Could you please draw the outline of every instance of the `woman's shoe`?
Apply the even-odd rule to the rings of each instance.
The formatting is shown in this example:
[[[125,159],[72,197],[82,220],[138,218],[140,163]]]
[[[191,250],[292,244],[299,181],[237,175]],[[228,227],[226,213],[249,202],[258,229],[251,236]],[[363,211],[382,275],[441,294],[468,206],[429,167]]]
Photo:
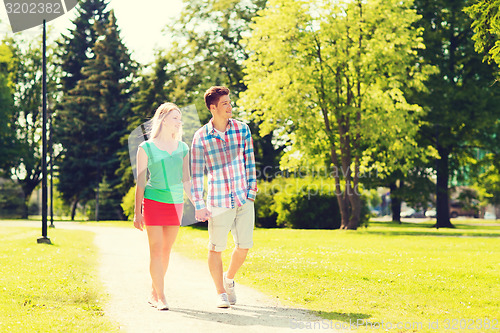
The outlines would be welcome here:
[[[156,306],[159,311],[168,310],[169,310],[169,307],[167,302],[165,301],[167,300],[160,300],[157,302],[157,306]]]
[[[147,303],[153,307],[157,307],[157,303],[159,303],[151,297],[150,297],[147,302],[149,302]]]

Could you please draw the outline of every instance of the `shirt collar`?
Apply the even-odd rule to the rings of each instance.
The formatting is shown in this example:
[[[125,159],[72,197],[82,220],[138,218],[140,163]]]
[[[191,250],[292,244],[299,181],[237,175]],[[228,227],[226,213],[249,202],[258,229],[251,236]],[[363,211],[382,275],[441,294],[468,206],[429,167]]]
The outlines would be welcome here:
[[[207,129],[209,134],[214,135],[215,133],[215,129],[213,125],[213,118],[211,118],[207,125]],[[229,118],[228,123],[226,129],[226,131],[233,127],[233,119],[231,118]]]

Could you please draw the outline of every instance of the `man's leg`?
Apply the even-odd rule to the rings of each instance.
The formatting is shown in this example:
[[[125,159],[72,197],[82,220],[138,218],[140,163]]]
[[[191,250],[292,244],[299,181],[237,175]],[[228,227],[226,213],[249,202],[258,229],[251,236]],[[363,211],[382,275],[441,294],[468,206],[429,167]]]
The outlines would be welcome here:
[[[226,292],[226,291],[223,285],[223,266],[221,256],[221,252],[214,251],[209,249],[208,257],[208,261],[209,269],[217,291],[217,294],[221,294]]]
[[[249,248],[253,247],[253,232],[255,215],[254,212],[254,202],[249,201],[242,206],[238,207],[235,219],[233,224],[231,230],[235,244],[235,248],[233,251],[229,267],[227,272],[223,274],[224,287],[228,295],[228,300],[231,305],[236,304],[237,299],[235,289],[235,284],[233,280],[237,272],[243,264],[247,256]]]
[[[237,247],[236,246],[234,250],[233,251],[226,277],[233,280],[235,275],[239,269],[243,264],[247,256],[249,249],[245,249]]]
[[[223,282],[223,267],[221,255],[222,251],[226,248],[227,242],[227,237],[236,213],[236,209],[232,209],[220,214],[213,214],[208,223],[209,238],[208,251],[208,261],[209,269],[217,291],[217,307],[222,308],[226,308],[230,307],[227,294]]]
[[[231,230],[235,244],[235,248],[233,251],[229,267],[225,277],[233,279],[237,272],[243,264],[247,256],[249,250],[253,245],[253,232],[255,221],[255,217],[254,202],[249,200],[245,204],[237,209],[235,220]]]

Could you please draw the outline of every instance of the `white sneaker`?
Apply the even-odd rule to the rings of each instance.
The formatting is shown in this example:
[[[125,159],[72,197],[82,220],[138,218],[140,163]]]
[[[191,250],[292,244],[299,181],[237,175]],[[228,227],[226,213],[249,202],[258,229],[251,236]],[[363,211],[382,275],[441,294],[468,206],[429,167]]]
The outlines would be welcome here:
[[[228,296],[228,300],[231,305],[235,305],[236,303],[235,283],[233,279],[232,283],[228,282],[227,283],[226,273],[224,273],[223,278],[224,283],[224,287],[226,291]]]
[[[157,305],[158,306],[156,306],[159,311],[168,310],[169,310],[169,306],[167,302],[165,301],[158,300]]]
[[[230,304],[228,300],[228,296],[227,293],[222,293],[217,296],[217,303],[216,303],[218,308],[229,308],[230,306]]]

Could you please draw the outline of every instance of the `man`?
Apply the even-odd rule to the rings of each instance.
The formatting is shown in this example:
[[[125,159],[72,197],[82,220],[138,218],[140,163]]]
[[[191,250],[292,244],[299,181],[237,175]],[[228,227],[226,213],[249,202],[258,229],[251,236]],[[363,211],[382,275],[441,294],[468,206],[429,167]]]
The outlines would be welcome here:
[[[208,220],[209,242],[208,264],[217,292],[217,307],[227,308],[236,303],[236,296],[234,286],[234,276],[245,261],[248,251],[253,245],[253,232],[255,216],[254,203],[257,190],[255,161],[252,138],[249,127],[245,124],[232,118],[232,109],[228,87],[214,86],[207,90],[204,96],[206,105],[212,115],[212,119],[195,133],[191,150],[193,183],[192,192],[196,210],[195,215],[196,219],[200,221]],[[229,230],[234,238],[235,246],[227,272],[223,273],[223,267],[221,253],[226,247]],[[204,171],[206,167],[208,175],[208,184],[207,207],[203,199],[204,183]]]

